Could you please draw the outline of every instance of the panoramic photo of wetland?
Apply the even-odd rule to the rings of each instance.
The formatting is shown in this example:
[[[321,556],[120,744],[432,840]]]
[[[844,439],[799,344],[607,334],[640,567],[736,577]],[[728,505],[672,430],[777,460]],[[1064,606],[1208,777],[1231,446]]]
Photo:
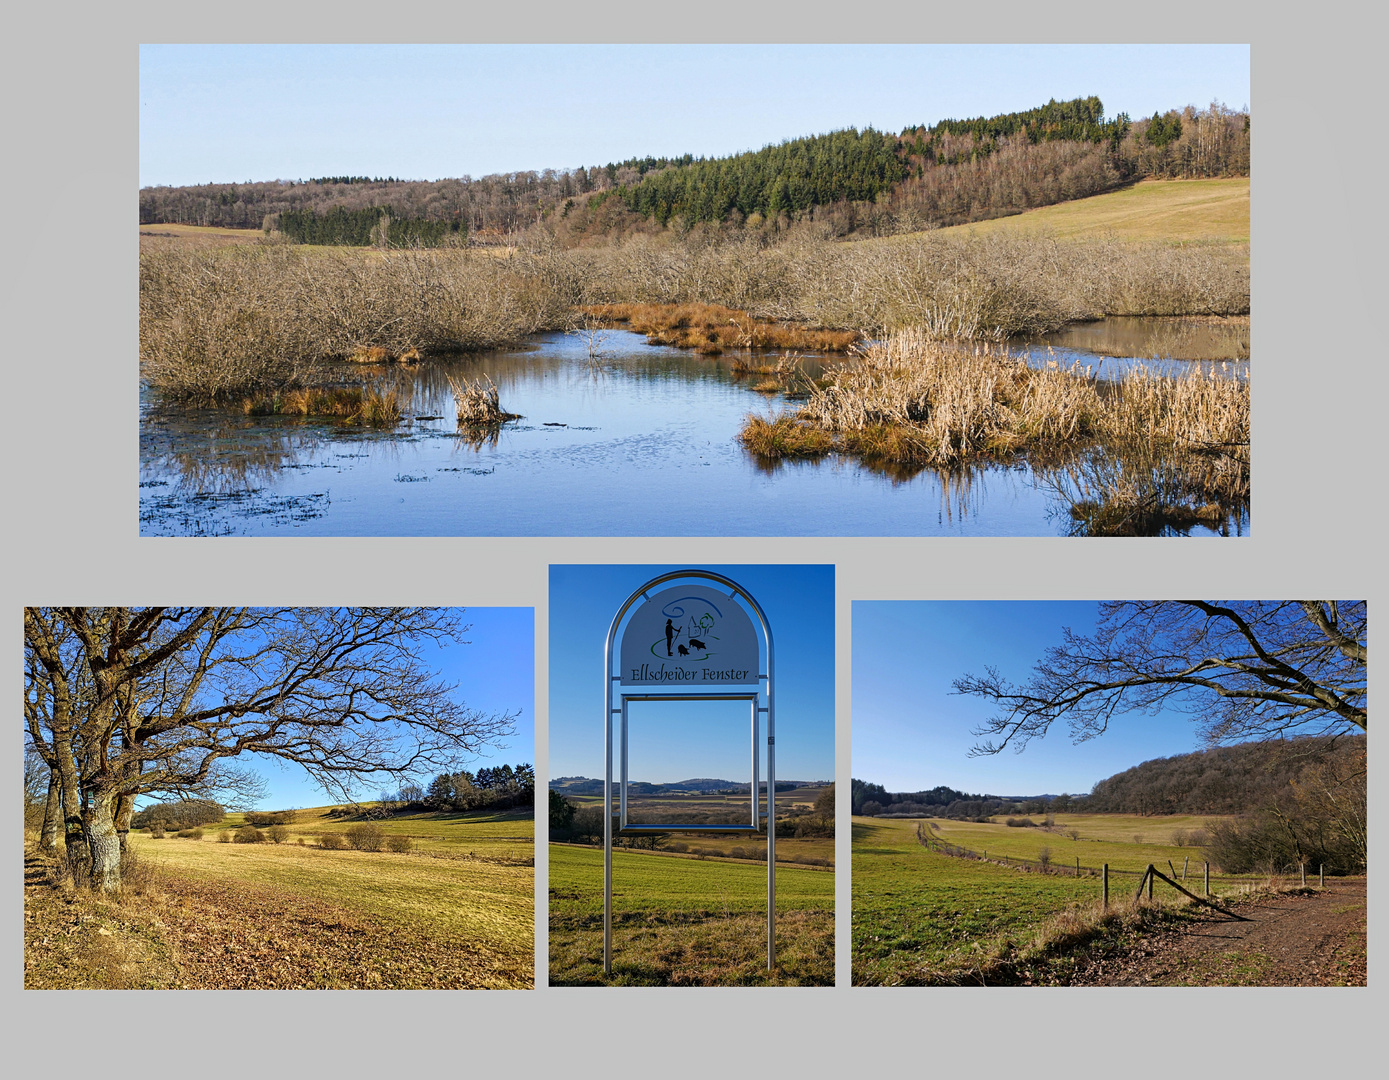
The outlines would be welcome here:
[[[1250,521],[1249,113],[1212,102],[1130,118],[1089,97],[886,131],[846,128],[722,157],[636,157],[601,165],[428,180],[351,176],[140,188],[140,528],[143,535],[1249,535]]]

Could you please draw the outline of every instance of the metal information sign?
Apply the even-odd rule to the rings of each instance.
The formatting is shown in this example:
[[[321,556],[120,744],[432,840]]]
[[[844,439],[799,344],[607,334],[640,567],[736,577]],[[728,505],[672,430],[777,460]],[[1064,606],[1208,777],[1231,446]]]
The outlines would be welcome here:
[[[710,571],[688,569],[660,575],[633,592],[615,615],[606,641],[604,679],[605,707],[604,926],[604,972],[612,973],[612,842],[615,816],[622,833],[681,831],[758,832],[761,817],[767,821],[767,969],[775,966],[775,778],[773,644],[768,620],[756,600],[732,580]],[[715,702],[747,702],[749,714],[751,777],[747,823],[638,824],[628,819],[628,765],[629,705],[638,703]],[[613,797],[614,717],[620,717],[620,778],[616,816]],[[761,805],[759,771],[761,719],[765,719],[767,776],[765,808]],[[680,583],[655,593],[651,590],[670,582]],[[619,667],[613,667],[615,644]]]

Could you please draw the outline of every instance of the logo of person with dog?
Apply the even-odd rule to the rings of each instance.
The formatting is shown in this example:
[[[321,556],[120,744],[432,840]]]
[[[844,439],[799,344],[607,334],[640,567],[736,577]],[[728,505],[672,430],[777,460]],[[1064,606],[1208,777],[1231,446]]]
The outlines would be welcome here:
[[[664,641],[658,638],[650,645],[651,656],[660,657],[663,645],[666,658],[682,657],[702,661],[714,656],[706,640],[717,642],[718,636],[712,633],[716,625],[716,619],[723,614],[703,597],[684,597],[665,603],[660,612],[665,616]],[[686,608],[697,604],[687,614]]]

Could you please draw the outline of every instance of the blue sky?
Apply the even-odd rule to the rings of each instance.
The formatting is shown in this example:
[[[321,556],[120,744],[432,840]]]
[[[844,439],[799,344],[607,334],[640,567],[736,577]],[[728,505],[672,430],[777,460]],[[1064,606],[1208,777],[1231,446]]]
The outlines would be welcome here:
[[[425,661],[444,681],[458,684],[457,697],[472,710],[490,713],[520,711],[514,736],[506,741],[506,746],[492,750],[465,766],[472,771],[488,765],[534,763],[534,608],[470,607],[463,610],[462,622],[472,627],[462,636],[467,643],[425,647]],[[268,758],[247,756],[239,763],[253,768],[265,778],[270,789],[260,805],[269,810],[327,805],[336,802],[295,765]],[[379,788],[396,786],[385,780],[381,785],[368,785],[358,797],[375,798]]]
[[[761,603],[771,628],[776,652],[776,745],[778,779],[825,780],[834,777],[834,579],[832,566],[723,565],[706,567],[737,582]],[[687,568],[673,565],[551,565],[549,604],[550,641],[549,778],[578,775],[603,777],[603,722],[601,688],[604,644],[612,618],[631,592],[661,573]],[[669,731],[666,737],[643,744],[643,762],[663,780],[711,776],[708,770],[726,761],[739,775],[713,778],[745,780],[749,769],[748,741],[733,731],[726,746],[713,751],[696,731]],[[720,724],[720,730],[730,734],[730,725]]]
[[[346,174],[422,179],[604,164],[635,156],[726,155],[795,137],[851,126],[897,131],[912,124],[1022,110],[1056,99],[1098,94],[1108,114],[1151,115],[1155,110],[1220,102],[1237,109],[1250,103],[1250,65],[1248,45],[853,45],[145,45],[140,48],[140,185],[310,178]]]
[[[954,694],[952,681],[992,666],[1013,682],[1025,682],[1049,645],[1061,644],[1063,627],[1085,634],[1095,627],[1098,605],[1094,602],[855,601],[852,606],[852,776],[883,785],[890,791],[914,791],[944,785],[972,793],[1015,795],[1088,793],[1095,782],[1146,760],[1201,749],[1194,722],[1184,713],[1121,715],[1103,736],[1075,745],[1063,723],[1054,725],[1048,735],[1017,754],[1010,748],[997,755],[970,759],[969,750],[978,740],[970,731],[994,712],[987,700]]]

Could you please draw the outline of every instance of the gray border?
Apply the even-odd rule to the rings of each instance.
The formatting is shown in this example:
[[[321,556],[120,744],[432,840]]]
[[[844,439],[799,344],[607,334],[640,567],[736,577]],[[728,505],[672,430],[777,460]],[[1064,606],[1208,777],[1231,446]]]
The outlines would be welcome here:
[[[1321,593],[1384,600],[1384,504],[1368,469],[1379,449],[1378,348],[1358,322],[1383,297],[1383,227],[1373,201],[1382,157],[1368,106],[1379,100],[1380,40],[1360,4],[1284,9],[1179,0],[1156,11],[1107,4],[991,5],[986,26],[977,11],[890,3],[872,11],[807,1],[796,9],[714,1],[691,12],[642,4],[524,9],[395,5],[391,24],[416,37],[461,40],[618,40],[732,36],[750,40],[1133,39],[1156,35],[1253,42],[1257,117],[1254,213],[1258,367],[1255,377],[1253,538],[1231,542],[849,539],[664,540],[662,560],[693,563],[824,562],[836,563],[837,780],[849,782],[849,599],[977,599],[1170,597],[1208,592],[1247,598]],[[7,420],[6,620],[0,620],[8,701],[20,694],[20,606],[56,602],[414,603],[523,605],[536,607],[537,775],[547,776],[548,562],[649,562],[650,540],[368,540],[138,541],[136,535],[134,241],[128,226],[135,180],[135,41],[215,40],[232,32],[308,41],[325,35],[320,8],[250,0],[227,13],[164,2],[132,8],[20,8],[8,26],[17,48],[6,69],[12,157],[5,184],[83,200],[84,220],[53,223],[32,208],[15,215],[7,254],[24,267],[6,295],[13,322],[12,414]],[[669,1062],[677,1075],[730,1060],[824,1073],[929,1061],[935,1068],[1039,1069],[1074,1030],[1077,1060],[1121,1062],[1142,1076],[1164,1067],[1140,1052],[1156,1038],[1210,1068],[1317,1070],[1324,1047],[1299,1033],[1336,1030],[1340,1055],[1367,1061],[1385,1004],[1378,975],[1368,991],[983,991],[849,990],[849,839],[845,816],[837,843],[837,989],[625,993],[623,1052]],[[459,999],[446,994],[159,994],[159,1045],[215,1075],[243,1074],[250,1063],[290,1070],[341,1068],[347,1076],[400,1067],[399,1033],[411,1032],[410,1067],[444,1066],[564,1069],[612,1013],[608,993],[543,989],[545,919],[536,918],[540,989],[526,994],[470,994],[461,1020]],[[4,897],[10,977],[11,1060],[37,1071],[79,1021],[86,1042],[131,1045],[123,998],[114,994],[20,992],[19,894]],[[765,1020],[794,1035],[767,1042],[760,1025],[721,1024],[714,1038],[691,1038],[691,1023],[742,1019],[751,992]],[[380,37],[379,11],[350,3],[334,10],[345,39]],[[1386,820],[1378,755],[1371,762],[1377,867]],[[52,398],[53,365],[85,392]],[[21,855],[17,829],[2,840],[13,868]],[[13,777],[18,769],[18,740],[0,746]],[[254,1040],[208,1034],[255,1024]],[[677,994],[683,1022],[676,1033],[664,1023]],[[149,1072],[125,1055],[110,1073]],[[1383,902],[1372,887],[1371,920],[1380,927]],[[1371,935],[1371,968],[1380,972],[1379,932]],[[537,845],[537,880],[545,880],[545,845]],[[294,1022],[276,1020],[275,1005],[290,1006]],[[355,1024],[383,1037],[350,1039]],[[1384,664],[1375,655],[1370,680],[1378,686]]]

